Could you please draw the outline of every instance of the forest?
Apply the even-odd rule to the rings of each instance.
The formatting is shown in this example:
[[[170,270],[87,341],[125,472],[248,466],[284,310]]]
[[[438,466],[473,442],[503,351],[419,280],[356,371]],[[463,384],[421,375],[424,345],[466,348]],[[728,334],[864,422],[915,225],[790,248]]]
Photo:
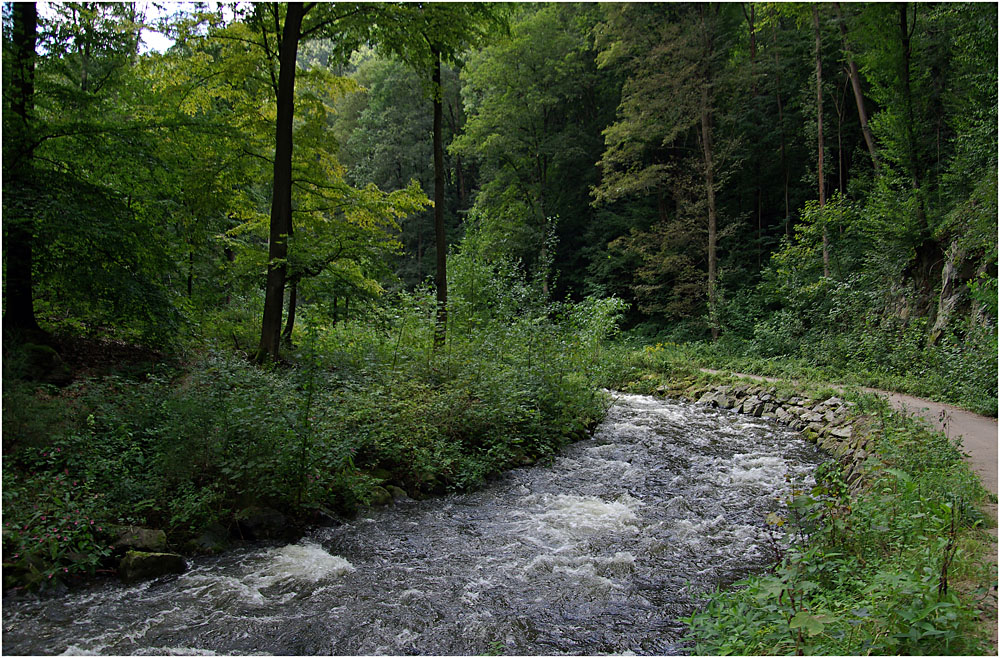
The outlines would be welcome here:
[[[636,354],[667,350],[673,363],[908,392],[995,417],[997,413],[997,6],[990,3],[16,3],[3,4],[3,587],[69,582],[104,570],[117,549],[108,539],[120,526],[158,527],[187,552],[207,551],[205,528],[230,527],[248,507],[278,508],[299,526],[341,517],[401,489],[415,499],[475,488],[506,469],[547,460],[567,443],[587,436],[608,410],[602,390],[635,379]]]

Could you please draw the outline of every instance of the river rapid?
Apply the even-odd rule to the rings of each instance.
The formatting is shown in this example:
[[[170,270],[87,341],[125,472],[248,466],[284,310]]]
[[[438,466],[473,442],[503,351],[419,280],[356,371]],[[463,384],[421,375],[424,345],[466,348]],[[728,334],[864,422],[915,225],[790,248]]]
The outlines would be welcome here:
[[[482,654],[681,654],[686,650],[680,618],[698,609],[700,594],[766,568],[775,557],[765,518],[795,486],[811,483],[810,473],[823,456],[797,433],[771,421],[705,407],[635,395],[612,394],[617,401],[592,438],[567,447],[548,465],[512,470],[480,491],[423,501],[400,500],[392,507],[373,509],[340,526],[316,529],[295,545],[257,544],[214,557],[191,559],[187,573],[129,586],[109,582],[57,597],[3,600],[3,654],[273,654],[277,655]]]

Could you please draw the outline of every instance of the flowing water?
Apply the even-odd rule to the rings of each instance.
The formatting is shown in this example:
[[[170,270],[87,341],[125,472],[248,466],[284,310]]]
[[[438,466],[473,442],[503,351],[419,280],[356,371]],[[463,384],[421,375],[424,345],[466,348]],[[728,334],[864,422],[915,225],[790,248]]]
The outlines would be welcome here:
[[[188,573],[131,586],[109,583],[56,598],[5,600],[3,607],[3,650],[5,654],[376,654],[683,654],[683,626],[677,619],[696,610],[699,594],[765,567],[774,556],[764,519],[795,482],[805,482],[821,455],[795,433],[773,422],[687,404],[616,393],[618,401],[593,437],[562,450],[552,465],[513,470],[481,491],[372,510],[345,525],[314,530],[298,544],[248,546],[217,557],[192,559]]]

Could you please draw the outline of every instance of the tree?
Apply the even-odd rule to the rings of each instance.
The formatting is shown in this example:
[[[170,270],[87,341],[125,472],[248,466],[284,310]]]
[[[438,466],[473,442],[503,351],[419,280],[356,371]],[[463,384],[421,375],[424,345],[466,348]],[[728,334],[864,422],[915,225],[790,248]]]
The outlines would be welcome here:
[[[632,195],[656,195],[660,222],[667,222],[666,195],[681,188],[671,182],[681,178],[685,167],[695,166],[701,174],[703,194],[700,210],[705,218],[707,273],[705,287],[709,325],[713,336],[717,336],[717,203],[719,153],[713,131],[718,94],[727,83],[722,73],[731,10],[721,5],[698,4],[669,6],[615,6],[598,37],[602,48],[599,64],[622,66],[628,74],[617,121],[605,130],[606,149],[600,163],[603,173],[601,184],[594,189],[595,204],[609,203]],[[673,197],[678,213],[695,211],[675,192]]]
[[[10,99],[5,92],[4,100],[9,102],[12,112],[4,112],[14,120],[4,122],[8,137],[4,141],[4,178],[8,186],[21,187],[31,178],[35,146],[32,130],[33,126],[37,21],[37,8],[34,2],[17,3],[12,6],[11,71]],[[13,217],[8,213],[6,228],[4,307],[4,329],[9,332],[38,336],[43,334],[34,316],[33,279],[34,258],[33,253],[34,225],[29,208],[23,213],[18,213]]]
[[[372,25],[370,13],[378,9],[365,5],[326,4],[293,2],[284,7],[278,4],[257,4],[252,7],[247,19],[257,30],[257,38],[250,43],[261,48],[271,65],[270,72],[277,110],[275,121],[275,149],[269,235],[269,257],[260,342],[254,359],[259,363],[277,360],[281,341],[281,323],[287,272],[288,237],[292,231],[292,184],[293,122],[295,114],[295,76],[299,43],[305,39],[336,36],[334,57],[344,58],[368,38]]]
[[[585,246],[581,238],[592,221],[591,212],[581,210],[599,173],[593,164],[601,150],[600,131],[611,117],[615,99],[610,71],[597,71],[589,32],[603,14],[597,6],[565,4],[540,6],[524,10],[513,20],[511,38],[484,49],[472,56],[463,71],[463,96],[470,115],[464,133],[451,144],[451,151],[481,164],[481,184],[476,193],[475,210],[483,245],[494,256],[502,255],[521,261],[539,281],[543,297],[548,299],[552,265],[565,264],[564,273],[582,288],[580,250]],[[553,237],[561,246],[558,254],[552,253]]]
[[[847,26],[842,13],[840,2],[833,2],[837,15],[838,24],[841,34],[844,54],[861,125],[867,147],[871,156],[873,165],[878,169],[879,161],[875,142],[869,124],[868,113],[865,104],[861,86],[860,74],[849,44]]]
[[[269,239],[268,265],[260,342],[255,359],[259,363],[277,360],[280,348],[281,320],[286,279],[287,240],[292,231],[292,161],[295,75],[297,53],[306,9],[302,2],[288,3],[278,47],[277,113],[275,123],[275,149]],[[267,45],[267,33],[263,32],[264,44]],[[277,7],[272,10],[277,20]],[[254,11],[263,11],[259,5]]]
[[[14,138],[4,140],[4,229],[9,245],[25,246],[4,251],[7,261],[6,304],[22,318],[9,317],[10,330],[25,322],[38,326],[34,316],[42,308],[42,320],[67,319],[86,326],[114,326],[121,334],[136,338],[164,337],[175,325],[176,315],[162,276],[166,241],[146,203],[151,195],[148,172],[158,166],[154,140],[144,138],[181,124],[138,70],[140,17],[129,5],[74,3],[54,6],[46,18],[33,15],[35,40],[28,67],[15,53],[27,54],[22,19],[5,42],[4,64],[32,74],[30,85],[19,83],[5,89],[4,126]],[[31,5],[11,5],[11,13],[22,18]],[[14,240],[19,231],[27,238]]]
[[[418,71],[429,77],[433,112],[434,214],[436,257],[435,283],[437,304],[435,346],[443,345],[446,336],[447,318],[447,240],[444,221],[445,183],[443,135],[443,93],[441,71],[442,61],[456,62],[460,54],[473,45],[480,43],[506,27],[503,10],[498,5],[488,4],[455,3],[451,4],[404,5],[394,8],[377,27],[377,39],[379,48],[399,58]]]
[[[817,115],[817,172],[819,207],[822,209],[826,202],[824,165],[823,110],[822,61],[822,42],[819,17],[818,5],[814,4],[812,8],[813,25],[815,44],[816,109]],[[827,229],[823,227],[822,252],[824,277],[829,277],[830,273],[829,264],[829,239]]]

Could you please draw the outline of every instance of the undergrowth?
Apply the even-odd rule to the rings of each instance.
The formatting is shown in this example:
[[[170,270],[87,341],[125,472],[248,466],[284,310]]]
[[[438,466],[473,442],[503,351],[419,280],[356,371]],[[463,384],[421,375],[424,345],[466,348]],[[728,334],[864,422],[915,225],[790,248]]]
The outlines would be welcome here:
[[[997,417],[997,346],[995,328],[972,326],[961,335],[948,331],[937,345],[927,345],[923,321],[915,321],[904,328],[867,327],[841,333],[798,334],[779,322],[765,325],[769,332],[759,332],[752,340],[726,335],[717,341],[672,342],[667,339],[655,344],[664,350],[659,362],[672,364],[683,362],[690,367],[703,367],[811,382],[833,382],[890,390],[953,404],[983,415]],[[640,348],[644,345],[634,338],[633,347]]]
[[[458,257],[454,262],[448,341],[434,348],[435,299],[429,290],[405,294],[347,320],[333,321],[318,304],[300,309],[300,320],[285,365],[259,369],[232,348],[233,320],[242,316],[227,309],[200,328],[210,345],[191,352],[184,368],[154,370],[139,377],[113,376],[79,381],[62,390],[40,387],[4,369],[3,554],[5,573],[26,573],[25,581],[37,586],[96,571],[111,553],[115,524],[136,524],[164,529],[175,548],[215,523],[231,525],[236,511],[250,505],[273,506],[301,521],[349,513],[372,500],[378,486],[393,484],[416,496],[474,488],[505,468],[546,458],[569,441],[581,438],[605,413],[605,398],[597,389],[604,366],[602,343],[614,330],[622,304],[615,299],[543,304],[513,266],[505,269]]]

